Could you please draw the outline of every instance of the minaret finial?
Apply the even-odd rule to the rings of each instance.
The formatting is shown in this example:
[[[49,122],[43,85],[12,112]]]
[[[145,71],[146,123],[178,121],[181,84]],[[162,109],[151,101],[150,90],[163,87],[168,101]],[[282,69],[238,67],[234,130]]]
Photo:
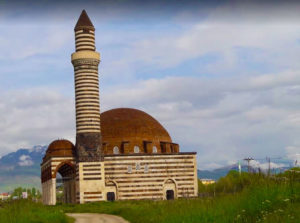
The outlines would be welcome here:
[[[95,30],[95,29],[90,19],[85,10],[83,10],[78,20],[74,29],[76,31],[83,29],[94,30]]]

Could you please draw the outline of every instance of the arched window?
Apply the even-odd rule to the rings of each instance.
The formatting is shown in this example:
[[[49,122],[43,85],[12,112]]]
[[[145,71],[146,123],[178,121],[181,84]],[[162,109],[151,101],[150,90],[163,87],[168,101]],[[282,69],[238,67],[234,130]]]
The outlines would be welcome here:
[[[116,145],[113,149],[113,154],[119,154],[119,149]]]
[[[148,164],[145,164],[144,168],[144,172],[147,173],[149,172],[149,168]]]
[[[141,168],[141,167],[140,163],[136,163],[136,170],[140,170]]]
[[[140,150],[139,146],[134,146],[134,153],[139,153],[140,151]]]
[[[157,153],[157,147],[155,146],[153,146],[152,151],[152,153]]]
[[[127,171],[128,173],[132,173],[132,167],[133,166],[129,165]]]

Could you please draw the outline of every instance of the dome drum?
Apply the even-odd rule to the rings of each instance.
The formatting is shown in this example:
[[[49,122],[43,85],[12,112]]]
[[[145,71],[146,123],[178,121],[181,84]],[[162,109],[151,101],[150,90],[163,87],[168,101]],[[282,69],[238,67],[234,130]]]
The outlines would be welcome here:
[[[113,155],[126,154],[137,154],[135,153],[144,154],[158,154],[167,153],[165,154],[172,153],[179,153],[179,145],[175,143],[161,142],[152,143],[151,141],[141,140],[142,141],[137,141],[115,142],[114,144],[106,143],[104,142],[102,147],[105,155],[110,155],[115,154]],[[139,150],[139,152],[135,151],[135,150],[138,146]]]

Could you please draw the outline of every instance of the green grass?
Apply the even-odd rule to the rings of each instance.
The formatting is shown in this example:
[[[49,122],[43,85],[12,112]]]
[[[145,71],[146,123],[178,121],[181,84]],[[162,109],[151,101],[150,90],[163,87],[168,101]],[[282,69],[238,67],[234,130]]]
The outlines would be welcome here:
[[[12,201],[0,203],[0,223],[68,223],[73,222],[73,220],[65,216],[64,212],[60,209],[56,207],[45,206],[40,203],[35,203],[31,201],[27,200],[18,200],[16,201]]]
[[[263,175],[253,174],[243,174],[240,176],[233,171],[215,185],[204,187],[200,185],[200,192],[206,196],[204,198],[190,199],[181,199],[173,201],[124,201],[92,203],[77,205],[58,205],[53,207],[27,201],[16,201],[4,204],[0,210],[0,222],[10,223],[15,222],[21,223],[34,222],[71,222],[63,213],[103,213],[117,215],[121,216],[132,223],[185,223],[191,223],[195,222],[208,223],[224,223],[228,222],[245,223],[249,222],[282,223],[293,223],[300,222],[300,186],[299,175],[287,173],[276,177],[269,178]]]
[[[143,222],[147,223],[154,222],[168,223],[166,222],[179,223],[185,222],[189,223],[198,222],[204,223],[209,222],[255,222],[264,220],[265,217],[267,222],[299,222],[300,216],[300,203],[298,195],[291,194],[289,186],[283,185],[265,185],[267,186],[254,187],[247,189],[240,193],[218,196],[214,198],[205,198],[189,199],[170,201],[139,201],[117,202],[109,203],[105,202],[99,203],[92,203],[80,205],[63,205],[59,207],[66,212],[79,212],[102,213],[112,214],[121,216],[133,223]],[[300,187],[298,184],[296,189],[300,192]]]

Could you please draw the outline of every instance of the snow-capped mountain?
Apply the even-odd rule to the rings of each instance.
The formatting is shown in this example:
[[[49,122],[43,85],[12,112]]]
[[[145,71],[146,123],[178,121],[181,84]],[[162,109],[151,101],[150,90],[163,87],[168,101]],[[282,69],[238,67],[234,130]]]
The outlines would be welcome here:
[[[38,165],[41,163],[41,160],[44,155],[47,148],[47,146],[42,146],[38,145],[33,147],[29,149],[20,149],[15,152],[10,153],[0,158],[0,170],[7,169],[14,169],[20,167],[24,167],[29,166],[27,167]]]
[[[38,145],[28,149],[23,148],[16,151],[3,156],[0,159],[0,192],[5,192],[9,191],[18,186],[31,187],[35,187],[40,188],[40,164],[43,157],[48,146],[42,146]]]

